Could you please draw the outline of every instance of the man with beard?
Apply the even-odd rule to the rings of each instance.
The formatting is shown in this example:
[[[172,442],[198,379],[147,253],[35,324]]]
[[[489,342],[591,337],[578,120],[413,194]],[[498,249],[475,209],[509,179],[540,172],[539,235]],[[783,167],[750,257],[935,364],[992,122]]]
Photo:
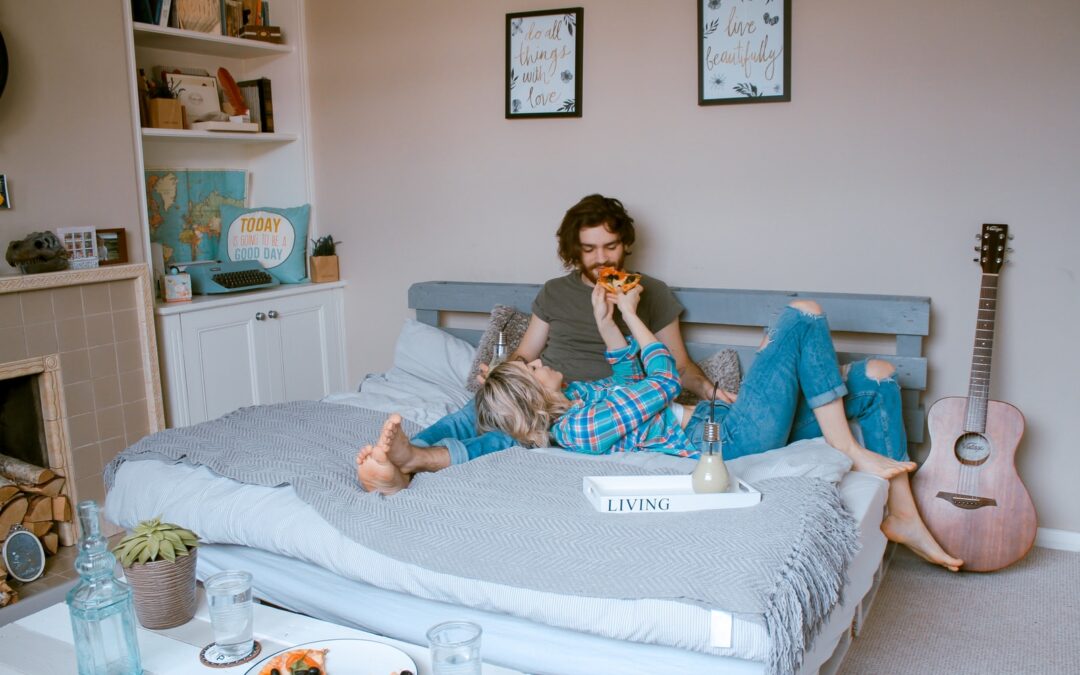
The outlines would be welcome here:
[[[599,269],[606,267],[622,268],[635,240],[634,222],[619,200],[595,194],[585,197],[567,211],[556,235],[559,255],[569,274],[547,281],[534,300],[530,322],[521,342],[509,358],[530,362],[537,358],[564,374],[568,381],[592,381],[612,376],[612,370],[605,357],[605,345],[594,320],[591,297]],[[401,430],[401,417],[394,413],[385,422],[379,440],[362,448],[357,457],[358,477],[366,490],[392,494],[407,486],[415,472],[433,471],[518,445],[512,437],[498,430],[478,433],[474,401],[447,416],[409,440]],[[678,321],[684,309],[664,282],[642,274],[643,289],[637,315],[668,348],[676,362],[683,388],[703,399],[713,398],[713,386],[688,356]],[[719,389],[717,399],[734,403],[735,395]],[[620,316],[615,321],[625,336],[630,332]]]

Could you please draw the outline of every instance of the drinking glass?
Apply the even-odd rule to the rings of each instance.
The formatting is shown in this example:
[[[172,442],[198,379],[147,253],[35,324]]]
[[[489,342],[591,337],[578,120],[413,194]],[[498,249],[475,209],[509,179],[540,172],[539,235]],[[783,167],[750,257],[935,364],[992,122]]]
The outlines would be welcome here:
[[[427,633],[430,649],[432,671],[433,675],[480,675],[482,662],[480,652],[482,628],[477,624],[465,621],[451,621],[438,624],[429,629]]]
[[[219,656],[229,660],[239,660],[251,653],[254,646],[253,630],[252,576],[249,572],[237,570],[226,570],[210,577],[204,582],[215,643]]]

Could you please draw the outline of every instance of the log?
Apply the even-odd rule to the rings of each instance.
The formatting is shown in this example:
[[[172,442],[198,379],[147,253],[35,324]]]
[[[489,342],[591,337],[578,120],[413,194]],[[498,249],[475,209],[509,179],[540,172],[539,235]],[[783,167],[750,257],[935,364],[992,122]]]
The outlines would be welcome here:
[[[24,521],[22,524],[24,528],[31,532],[36,536],[40,538],[46,533],[50,531],[54,525],[53,521],[49,520],[47,521],[34,522],[28,521]]]
[[[12,526],[21,523],[28,509],[29,501],[25,496],[20,495],[8,501],[0,511],[0,542],[5,541]]]
[[[12,481],[0,475],[0,505],[4,504],[11,498],[20,491],[20,488]]]
[[[27,513],[23,516],[23,521],[34,522],[49,521],[53,520],[53,513],[52,498],[40,495],[30,497]]]
[[[67,496],[51,496],[52,512],[52,520],[64,522],[72,520],[71,506]]]
[[[61,522],[57,524],[58,526],[58,530],[60,545],[65,547],[75,545],[77,540],[74,524],[71,522]]]
[[[18,600],[18,594],[4,581],[0,581],[0,607],[6,606]]]
[[[37,466],[9,456],[0,454],[0,474],[20,484],[31,484],[38,485],[52,479],[55,475],[50,469]]]
[[[38,494],[55,497],[61,494],[66,480],[63,476],[56,476],[38,485],[19,485],[18,488],[24,492],[34,494]]]
[[[57,552],[58,546],[58,534],[55,532],[49,532],[41,537],[41,543],[47,555],[53,555]]]

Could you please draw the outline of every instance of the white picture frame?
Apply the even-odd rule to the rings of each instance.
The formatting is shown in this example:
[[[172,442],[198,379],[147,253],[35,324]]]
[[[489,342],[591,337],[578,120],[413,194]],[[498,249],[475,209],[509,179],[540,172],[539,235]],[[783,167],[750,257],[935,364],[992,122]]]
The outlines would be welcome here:
[[[172,73],[164,73],[168,85],[175,90],[179,90],[178,98],[185,109],[188,124],[204,120],[209,115],[222,112],[217,79],[213,77]]]

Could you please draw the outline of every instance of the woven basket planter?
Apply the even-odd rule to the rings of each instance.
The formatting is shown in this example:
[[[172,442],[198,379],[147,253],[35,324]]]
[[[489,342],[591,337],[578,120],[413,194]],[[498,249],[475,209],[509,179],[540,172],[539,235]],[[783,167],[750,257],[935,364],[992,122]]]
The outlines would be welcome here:
[[[192,549],[188,556],[178,556],[175,562],[162,560],[141,564],[137,563],[125,569],[126,578],[133,590],[136,614],[140,624],[145,628],[154,630],[174,627],[190,621],[196,610],[196,567],[197,549]]]

